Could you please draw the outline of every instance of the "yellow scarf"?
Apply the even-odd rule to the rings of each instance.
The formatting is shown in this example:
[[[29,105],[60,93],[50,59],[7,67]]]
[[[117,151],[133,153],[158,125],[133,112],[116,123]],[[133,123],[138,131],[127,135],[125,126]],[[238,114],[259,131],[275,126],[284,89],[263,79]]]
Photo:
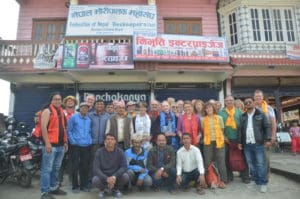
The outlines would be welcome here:
[[[218,116],[214,114],[213,116],[213,120],[214,128],[216,136],[216,148],[222,148],[224,145],[224,138],[223,133],[220,126]],[[210,145],[211,141],[211,131],[210,127],[209,116],[205,116],[204,120],[203,121],[204,139],[204,144],[206,145]]]
[[[261,109],[263,112],[264,113],[267,115],[268,115],[268,106],[267,102],[263,100],[261,105]]]
[[[229,110],[228,108],[225,109],[228,115],[226,122],[226,123],[225,125],[232,128],[233,129],[237,129],[236,123],[234,117],[235,112],[235,108],[233,106],[233,108]]]

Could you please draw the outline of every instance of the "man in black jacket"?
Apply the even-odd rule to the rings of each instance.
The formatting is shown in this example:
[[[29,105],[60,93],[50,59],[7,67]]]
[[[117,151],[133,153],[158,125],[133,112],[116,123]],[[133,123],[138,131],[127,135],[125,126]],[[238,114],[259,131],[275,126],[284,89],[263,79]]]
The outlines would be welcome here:
[[[244,103],[247,110],[241,117],[241,122],[240,127],[238,131],[238,140],[239,144],[238,145],[239,149],[245,148],[244,149],[245,156],[250,169],[252,179],[256,184],[260,186],[260,191],[264,194],[267,190],[267,183],[268,183],[266,170],[265,167],[265,158],[264,145],[268,145],[271,139],[271,133],[269,124],[267,118],[264,113],[257,109],[255,106],[252,98],[247,98]]]

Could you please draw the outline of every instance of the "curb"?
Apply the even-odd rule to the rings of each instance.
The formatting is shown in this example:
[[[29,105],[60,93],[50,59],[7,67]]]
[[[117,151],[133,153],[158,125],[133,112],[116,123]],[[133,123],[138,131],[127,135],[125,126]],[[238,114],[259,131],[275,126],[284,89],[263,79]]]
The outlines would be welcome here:
[[[271,172],[277,174],[288,178],[297,182],[300,182],[300,174],[298,174],[286,171],[280,169],[274,168],[271,167]]]

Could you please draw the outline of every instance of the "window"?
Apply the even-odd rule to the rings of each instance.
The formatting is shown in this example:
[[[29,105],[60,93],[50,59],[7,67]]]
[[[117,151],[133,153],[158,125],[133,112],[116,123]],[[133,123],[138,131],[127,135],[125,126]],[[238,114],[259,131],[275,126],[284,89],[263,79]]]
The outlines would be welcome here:
[[[195,35],[202,35],[202,28],[201,19],[165,19],[164,22],[164,32],[167,34],[176,34]]]
[[[268,9],[262,9],[263,23],[264,29],[265,41],[272,41],[272,34],[271,23],[270,14]]]
[[[291,10],[284,9],[286,10],[284,10],[285,22],[286,26],[287,34],[288,41],[295,41],[294,31],[292,17]]]
[[[276,38],[277,41],[281,41],[285,40],[283,38],[283,33],[282,24],[280,10],[278,9],[274,10],[273,9],[273,14],[274,24],[275,28],[274,26]]]
[[[253,41],[258,41],[269,42],[273,41],[286,42],[296,42],[295,27],[295,21],[293,18],[292,9],[274,9],[268,8],[258,9],[254,9],[250,9],[251,18],[251,22],[253,35]]]
[[[64,19],[52,19],[54,20],[48,19],[34,19],[33,24],[33,28],[32,39],[34,42],[41,43],[47,42],[48,43],[58,43],[62,40],[65,35],[66,27],[66,20]]]
[[[230,36],[230,41],[232,46],[237,44],[238,42],[237,26],[236,21],[236,15],[237,14],[233,13],[229,15],[229,20]]]
[[[251,18],[253,33],[253,37],[254,41],[261,41],[260,28],[258,13],[258,10],[256,9],[251,9]]]

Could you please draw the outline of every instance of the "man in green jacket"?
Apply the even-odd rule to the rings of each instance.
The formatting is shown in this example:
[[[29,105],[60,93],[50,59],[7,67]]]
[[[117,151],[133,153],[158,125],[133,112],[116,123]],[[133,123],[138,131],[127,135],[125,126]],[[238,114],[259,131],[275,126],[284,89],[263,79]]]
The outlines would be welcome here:
[[[237,145],[237,140],[238,128],[240,125],[240,120],[242,113],[239,108],[235,108],[234,104],[234,100],[233,96],[229,95],[225,98],[225,106],[224,108],[220,110],[218,114],[222,117],[225,125],[224,131],[225,135],[225,140],[226,146],[225,144],[226,156],[226,161],[227,175],[228,177],[227,182],[233,181],[233,173],[230,169],[229,162],[229,153],[230,145],[233,146]],[[245,183],[250,183],[249,176],[248,166],[247,165],[245,170],[241,172],[242,181]]]

